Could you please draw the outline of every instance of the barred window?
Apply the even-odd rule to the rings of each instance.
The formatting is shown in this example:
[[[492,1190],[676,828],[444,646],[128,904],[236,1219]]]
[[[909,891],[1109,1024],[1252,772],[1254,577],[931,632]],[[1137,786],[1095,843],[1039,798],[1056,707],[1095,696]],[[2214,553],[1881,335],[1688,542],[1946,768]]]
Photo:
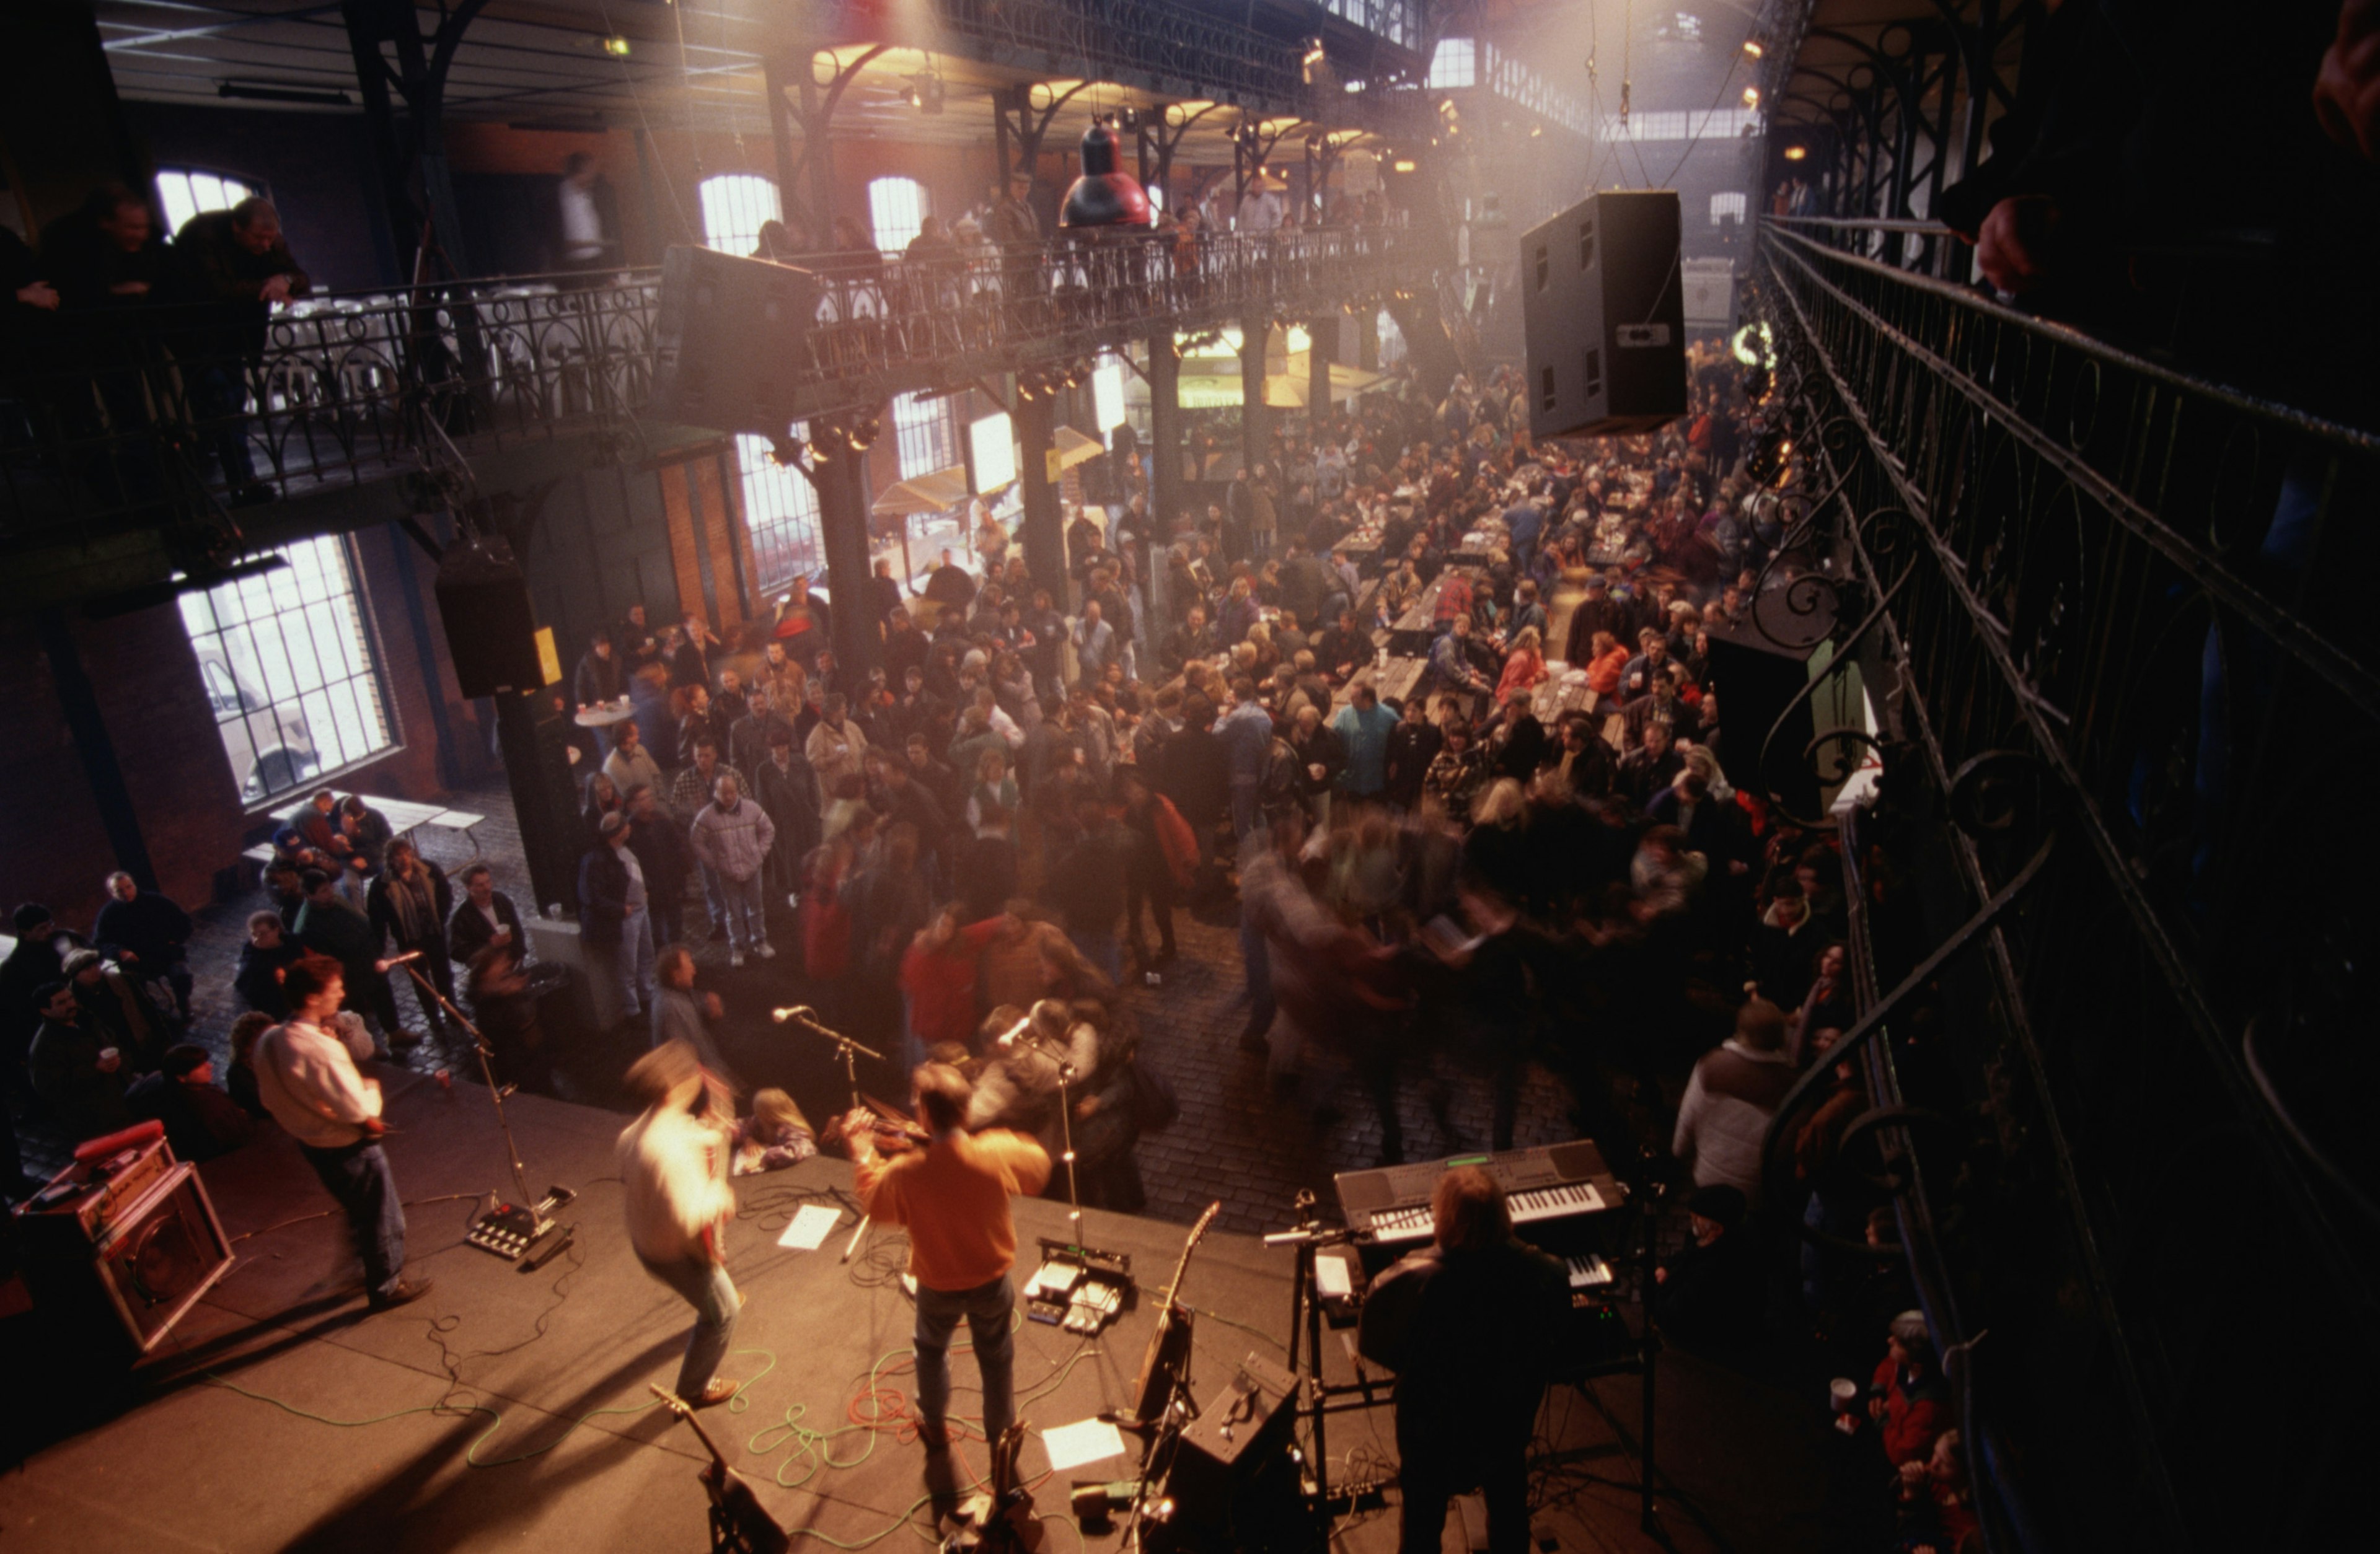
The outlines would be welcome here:
[[[931,209],[925,186],[906,176],[881,176],[868,184],[868,200],[874,238],[877,248],[888,255],[899,255],[921,230],[922,219]]]
[[[915,394],[897,396],[892,403],[900,476],[904,480],[960,464],[953,415],[949,396],[928,398]]]
[[[205,692],[244,804],[258,804],[389,748],[395,742],[393,723],[375,662],[368,615],[358,592],[349,541],[342,536],[323,536],[292,544],[283,551],[288,565],[181,597],[179,603]]]
[[[739,255],[750,255],[759,248],[760,229],[767,222],[780,219],[782,211],[779,190],[772,179],[759,175],[727,173],[704,179],[698,188],[705,245],[716,250]]]
[[[746,522],[752,540],[757,586],[763,594],[772,594],[785,587],[795,574],[815,576],[823,569],[818,499],[808,477],[798,469],[775,464],[768,438],[747,434],[736,438]],[[807,423],[795,423],[790,435],[797,441],[808,438]]]

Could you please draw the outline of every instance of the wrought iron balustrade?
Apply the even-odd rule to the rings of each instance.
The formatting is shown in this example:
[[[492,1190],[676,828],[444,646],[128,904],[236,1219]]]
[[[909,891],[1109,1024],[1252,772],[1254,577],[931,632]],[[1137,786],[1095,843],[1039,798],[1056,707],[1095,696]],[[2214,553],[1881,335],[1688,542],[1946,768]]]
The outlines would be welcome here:
[[[1778,402],[1807,462],[1796,547],[1836,605],[1835,668],[1857,662],[1883,728],[1886,801],[1858,841],[1905,880],[1937,960],[1911,950],[1880,987],[1925,964],[1863,1018],[1963,1081],[1973,1132],[1933,1175],[1948,1223],[1938,1251],[1945,1299],[1965,1308],[1953,1331],[1993,1333],[1972,1355],[1973,1386],[2071,1546],[2300,1547],[2351,1491],[2355,1449],[2308,1449],[2327,1428],[2362,1429],[2354,1398],[2380,1368],[2372,1320],[2380,1299],[2380,1147],[2364,1113],[2380,1057],[2369,1037],[2380,914],[2372,898],[2380,845],[2343,807],[2380,753],[2380,614],[2368,602],[2380,529],[2380,438],[2197,381],[1928,277],[1830,248],[1803,222],[1764,225],[1753,304],[1779,343]],[[2301,1375],[2297,1344],[2233,1298],[2244,1280],[2329,1314],[2321,1375]],[[1771,739],[1767,762],[1803,759],[1803,741]],[[2242,1415],[2294,1420],[2296,1431],[2242,1428]]]
[[[632,435],[648,405],[659,297],[657,272],[591,281],[586,277],[478,282],[413,291],[308,299],[275,313],[257,338],[226,343],[224,314],[165,307],[67,321],[0,380],[0,546],[89,540],[110,529],[231,513],[239,496],[219,456],[226,443],[244,443],[258,483],[283,498],[421,474],[451,482],[465,458],[531,441],[613,429]],[[935,261],[819,261],[820,302],[794,376],[798,417],[877,407],[895,394],[961,385],[1022,366],[1075,360],[1155,333],[1235,325],[1251,316],[1307,319],[1400,285],[1427,285],[1434,249],[1418,232],[1336,226],[1177,246],[1148,234],[977,250]]]

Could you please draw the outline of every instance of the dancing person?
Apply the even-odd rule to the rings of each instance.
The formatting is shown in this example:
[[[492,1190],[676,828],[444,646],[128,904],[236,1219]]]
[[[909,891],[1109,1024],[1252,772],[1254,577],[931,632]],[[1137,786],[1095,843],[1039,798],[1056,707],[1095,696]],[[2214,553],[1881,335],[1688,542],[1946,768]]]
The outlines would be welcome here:
[[[630,1243],[647,1272],[687,1301],[697,1314],[674,1391],[689,1407],[709,1407],[734,1397],[740,1384],[714,1374],[728,1350],[742,1301],[725,1267],[724,1229],[736,1206],[729,1177],[733,1153],[732,1115],[710,1105],[712,1089],[692,1047],[672,1040],[641,1056],[627,1071],[625,1086],[645,1110],[619,1136],[618,1156]]]
[[[995,1129],[969,1135],[964,1129],[973,1087],[955,1067],[929,1062],[914,1071],[917,1114],[931,1134],[929,1144],[886,1159],[874,1150],[872,1116],[858,1109],[845,1118],[844,1130],[852,1144],[861,1206],[879,1224],[905,1227],[910,1236],[909,1271],[917,1282],[914,1335],[920,1437],[931,1452],[948,1448],[949,1342],[961,1317],[967,1321],[981,1376],[986,1439],[996,1444],[1014,1420],[1012,1317],[1014,1299],[1009,1275],[1015,1256],[1015,1232],[1008,1200],[1010,1195],[1038,1193],[1049,1181],[1051,1162],[1039,1143],[1021,1134]]]

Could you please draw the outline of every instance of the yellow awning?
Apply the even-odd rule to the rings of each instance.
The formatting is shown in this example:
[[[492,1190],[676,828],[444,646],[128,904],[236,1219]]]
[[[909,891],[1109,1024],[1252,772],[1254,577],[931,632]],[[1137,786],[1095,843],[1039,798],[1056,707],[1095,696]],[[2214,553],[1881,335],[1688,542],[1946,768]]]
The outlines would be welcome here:
[[[1057,468],[1061,470],[1073,467],[1106,452],[1104,444],[1098,440],[1070,427],[1061,426],[1056,429],[1054,441]]]

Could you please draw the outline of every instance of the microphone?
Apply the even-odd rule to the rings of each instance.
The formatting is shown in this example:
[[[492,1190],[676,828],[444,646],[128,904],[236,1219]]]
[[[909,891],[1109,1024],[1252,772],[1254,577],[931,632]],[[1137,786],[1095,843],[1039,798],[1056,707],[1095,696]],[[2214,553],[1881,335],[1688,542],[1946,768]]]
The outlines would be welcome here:
[[[1031,1021],[1029,1014],[1026,1018],[1019,1020],[1016,1025],[996,1038],[995,1044],[1003,1048],[1014,1048],[1030,1028]]]
[[[783,1024],[798,1019],[807,1022],[816,1019],[817,1012],[809,1006],[795,1006],[771,1010],[772,1022]]]

